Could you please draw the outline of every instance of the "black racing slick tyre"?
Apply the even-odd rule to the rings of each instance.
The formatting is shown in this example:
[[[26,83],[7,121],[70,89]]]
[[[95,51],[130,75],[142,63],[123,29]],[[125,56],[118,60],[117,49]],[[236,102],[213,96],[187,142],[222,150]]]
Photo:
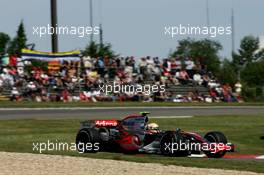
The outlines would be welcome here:
[[[225,135],[222,132],[214,131],[212,132],[207,133],[204,137],[209,143],[218,143],[227,144],[227,139]],[[214,153],[210,151],[204,151],[204,153],[208,156],[206,157],[213,158],[219,158],[223,157],[226,153],[226,150],[222,150],[224,151],[221,151]]]
[[[98,152],[100,148],[99,147],[99,136],[97,132],[97,131],[90,129],[81,129],[78,133],[76,137],[76,148],[79,153],[94,153]]]

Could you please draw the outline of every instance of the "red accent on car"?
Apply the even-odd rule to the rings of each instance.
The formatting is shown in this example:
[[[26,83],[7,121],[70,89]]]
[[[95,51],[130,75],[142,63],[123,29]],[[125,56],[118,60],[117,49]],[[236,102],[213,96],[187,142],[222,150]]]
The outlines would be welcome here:
[[[134,136],[133,139],[134,139],[134,143],[140,146],[141,144],[140,138],[138,136]]]
[[[102,126],[100,127],[112,126],[113,127],[118,125],[118,121],[116,120],[95,120],[95,125],[99,127]]]
[[[186,135],[190,137],[193,137],[201,143],[202,143],[206,142],[204,138],[197,133],[193,132],[182,132],[183,135]]]
[[[120,140],[115,141],[120,144],[121,148],[122,148],[127,151],[135,151],[139,149],[140,148],[140,144],[141,144],[140,140],[138,136],[131,135],[127,135],[125,136]]]

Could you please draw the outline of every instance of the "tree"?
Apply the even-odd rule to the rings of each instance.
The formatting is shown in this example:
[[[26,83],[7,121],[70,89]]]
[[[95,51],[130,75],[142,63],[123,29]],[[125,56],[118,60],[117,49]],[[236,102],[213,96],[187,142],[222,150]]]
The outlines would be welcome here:
[[[235,71],[234,66],[232,62],[226,59],[222,62],[222,63],[220,71],[218,77],[220,81],[220,82],[225,83],[229,83],[230,85],[234,85],[237,81],[237,75]]]
[[[246,82],[247,85],[251,87],[262,86],[264,86],[264,60],[261,60],[261,61],[250,63],[249,62],[243,70],[242,69],[241,76],[243,81]]]
[[[93,58],[102,57],[108,56],[109,58],[113,58],[117,56],[113,50],[112,51],[112,47],[111,44],[102,44],[102,45],[97,43],[93,41],[85,48],[85,50],[81,53],[85,56],[89,56]]]
[[[259,44],[259,39],[258,37],[250,36],[245,36],[241,41],[240,48],[238,51],[238,53],[234,53],[233,56],[233,60],[234,64],[238,67],[245,64],[260,60],[264,58],[264,49],[260,49]]]
[[[201,64],[205,65],[207,70],[212,72],[216,74],[219,72],[220,64],[220,57],[218,56],[218,52],[222,49],[222,45],[218,42],[207,39],[200,40],[196,40],[188,38],[189,39],[184,39],[180,41],[178,47],[177,47],[175,52],[173,52],[171,56],[174,57],[189,57],[194,59],[197,61],[201,62]]]
[[[6,52],[7,46],[10,40],[10,38],[7,34],[3,33],[0,33],[0,58],[6,54]]]
[[[8,53],[12,55],[14,55],[14,54],[20,57],[21,57],[21,51],[22,49],[28,47],[26,46],[27,38],[25,32],[23,21],[22,20],[20,24],[19,24],[16,37],[11,41],[8,49]]]
[[[238,50],[238,53],[233,53],[233,62],[234,68],[237,73],[241,72],[241,78],[247,85],[252,86],[260,85],[262,81],[262,77],[257,77],[263,74],[260,70],[264,68],[260,66],[260,65],[264,66],[261,60],[264,60],[264,49],[260,49],[259,41],[259,37],[250,36],[246,36],[241,40],[240,47]]]

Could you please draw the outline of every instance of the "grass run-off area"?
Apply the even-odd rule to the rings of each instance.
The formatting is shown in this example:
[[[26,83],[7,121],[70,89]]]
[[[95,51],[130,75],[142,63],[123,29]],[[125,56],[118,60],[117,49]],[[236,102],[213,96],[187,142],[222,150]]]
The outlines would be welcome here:
[[[161,107],[170,106],[168,107],[175,106],[264,106],[264,102],[255,102],[235,103],[223,103],[225,102],[217,103],[184,103],[164,102],[95,102],[97,103],[91,102],[66,102],[68,103],[60,102],[41,102],[41,103],[25,101],[21,102],[4,101],[0,101],[0,108],[48,108],[69,107],[153,107]]]
[[[188,131],[195,131],[202,134],[213,130],[222,131],[227,136],[228,140],[236,145],[236,153],[226,153],[229,154],[264,154],[264,141],[259,138],[264,135],[264,115],[261,116],[201,116],[192,118],[176,119],[151,119],[151,122],[156,122],[160,125],[161,129],[170,129],[172,130],[178,127]],[[0,120],[0,151],[38,153],[37,151],[33,151],[33,143],[47,143],[48,140],[55,143],[61,142],[74,143],[75,141],[75,136],[79,128],[79,120],[70,119],[64,120],[54,120],[36,119],[34,120]],[[258,172],[264,173],[264,160],[250,160],[218,159],[198,158],[176,157],[167,157],[159,155],[139,154],[133,155],[129,155],[121,153],[106,153],[108,152],[82,154],[72,151],[47,151],[43,154],[54,154],[86,157],[104,159],[124,160],[127,161],[160,163],[166,165],[177,165],[191,167],[213,168],[239,170]]]

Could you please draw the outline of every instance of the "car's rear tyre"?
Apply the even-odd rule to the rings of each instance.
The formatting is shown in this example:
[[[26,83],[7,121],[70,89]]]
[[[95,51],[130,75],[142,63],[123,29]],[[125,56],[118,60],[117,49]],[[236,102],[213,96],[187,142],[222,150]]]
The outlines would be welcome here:
[[[222,132],[214,131],[212,132],[207,133],[204,137],[209,143],[218,143],[227,144],[227,139],[223,133]],[[224,151],[221,151],[214,153],[210,151],[204,151],[204,153],[208,156],[206,157],[213,158],[219,158],[223,157],[226,153],[226,150],[222,150]]]
[[[95,130],[89,129],[81,129],[78,133],[76,137],[76,147],[78,152],[83,153],[94,153],[98,152],[100,148],[99,147],[99,139],[98,134]]]

